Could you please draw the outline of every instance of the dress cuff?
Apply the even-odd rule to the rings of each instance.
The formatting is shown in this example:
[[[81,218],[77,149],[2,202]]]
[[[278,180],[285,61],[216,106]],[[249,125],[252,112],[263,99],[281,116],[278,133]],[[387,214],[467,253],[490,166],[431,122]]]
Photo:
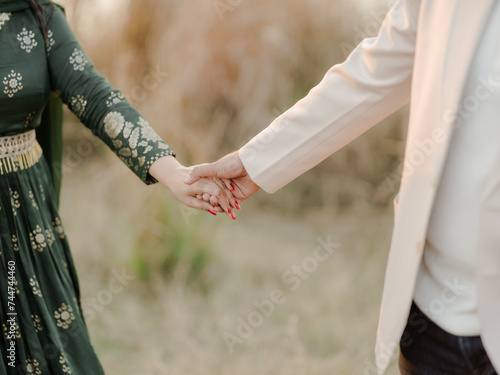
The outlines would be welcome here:
[[[149,157],[147,162],[145,164],[143,169],[138,177],[147,185],[150,185],[155,184],[158,182],[153,176],[149,174],[149,169],[154,162],[160,158],[164,156],[168,156],[170,155],[176,157],[176,155],[172,149],[169,148],[165,150],[159,150],[161,151],[155,153]]]

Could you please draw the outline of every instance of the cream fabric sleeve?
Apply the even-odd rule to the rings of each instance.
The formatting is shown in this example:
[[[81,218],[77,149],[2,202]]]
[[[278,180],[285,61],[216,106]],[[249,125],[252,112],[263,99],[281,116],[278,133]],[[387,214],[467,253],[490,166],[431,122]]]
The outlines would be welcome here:
[[[398,0],[389,11],[381,27],[377,37],[366,39],[360,43],[343,63],[333,66],[326,74],[320,83],[310,91],[308,95],[279,117],[270,125],[239,150],[239,155],[252,180],[268,193],[272,193],[313,167],[363,133],[400,107],[409,102],[417,32],[418,17],[420,5],[420,1]]]

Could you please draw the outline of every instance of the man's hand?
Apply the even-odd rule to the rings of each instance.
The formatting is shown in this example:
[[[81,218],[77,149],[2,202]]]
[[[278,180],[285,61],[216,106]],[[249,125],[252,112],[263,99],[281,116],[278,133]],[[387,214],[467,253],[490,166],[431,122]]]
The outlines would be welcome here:
[[[189,187],[184,182],[189,176],[191,169],[183,166],[172,156],[165,156],[155,161],[151,166],[149,170],[150,174],[171,191],[178,200],[187,206],[208,211],[214,215],[218,212],[224,211],[228,217],[232,219],[237,219],[232,208],[240,208],[236,199],[224,186],[220,186],[214,179],[210,179],[200,178]],[[201,200],[196,198],[202,196],[208,198]]]
[[[213,163],[194,166],[189,178],[185,180],[185,184],[192,184],[201,178],[206,177],[214,177],[222,179],[227,188],[229,189],[238,200],[244,200],[252,196],[255,192],[259,190],[259,186],[252,181],[245,169],[239,157],[238,152],[234,152]]]

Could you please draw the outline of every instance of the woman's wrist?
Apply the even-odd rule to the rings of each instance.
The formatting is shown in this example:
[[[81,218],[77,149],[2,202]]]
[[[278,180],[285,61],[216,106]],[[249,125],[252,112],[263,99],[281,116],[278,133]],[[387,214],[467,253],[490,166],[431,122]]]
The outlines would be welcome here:
[[[163,185],[170,189],[169,178],[167,178],[177,171],[178,171],[185,167],[181,165],[174,156],[170,155],[166,155],[158,159],[150,166],[149,170],[149,174],[153,177],[159,182]]]

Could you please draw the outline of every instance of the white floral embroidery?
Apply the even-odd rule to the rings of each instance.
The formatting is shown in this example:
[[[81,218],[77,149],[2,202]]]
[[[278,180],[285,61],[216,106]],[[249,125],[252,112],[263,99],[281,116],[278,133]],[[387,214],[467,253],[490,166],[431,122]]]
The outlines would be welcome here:
[[[125,125],[125,129],[123,130],[123,134],[125,138],[128,138],[130,135],[134,127],[134,124],[130,122],[126,122]]]
[[[31,288],[32,286],[32,291],[35,296],[43,297],[42,294],[36,275],[34,275],[32,279],[31,277],[29,281]]]
[[[27,52],[28,53],[30,53],[34,47],[35,48],[38,44],[38,43],[35,39],[35,33],[31,30],[27,30],[26,28],[22,28],[24,29],[17,35],[17,39],[20,43],[21,48]]]
[[[79,50],[76,47],[73,52],[69,59],[70,64],[72,64],[75,71],[83,71],[88,61],[83,51]]]
[[[166,150],[170,149],[170,146],[167,144],[163,142],[157,144],[158,148]]]
[[[33,321],[33,323],[35,330],[37,333],[43,330],[43,328],[41,324],[41,320],[39,316],[37,315],[32,314],[31,317]]]
[[[71,104],[70,102],[71,109],[75,114],[77,117],[81,119],[85,114],[87,103],[83,95],[77,95],[75,98],[74,95],[71,99]]]
[[[15,216],[17,215],[17,209],[20,208],[21,205],[19,201],[20,196],[18,192],[17,191],[13,191],[10,187],[9,190],[11,198],[11,203],[14,217]]]
[[[64,229],[62,225],[61,221],[57,216],[52,223],[53,226],[56,233],[60,239],[64,239],[65,238],[65,234]]]
[[[28,357],[26,361],[26,370],[29,375],[33,375],[31,374],[37,375],[41,375],[42,373],[41,371],[39,362],[35,359],[33,359],[30,357]]]
[[[34,112],[29,113],[26,118],[25,124],[25,128],[26,128],[31,124],[34,119],[35,114],[36,116],[36,111],[32,111]]]
[[[55,45],[55,40],[53,38],[53,34],[52,30],[48,30],[47,37],[47,43],[46,48],[47,52],[50,52],[51,48]]]
[[[46,239],[49,246],[53,246],[52,245],[55,240],[55,236],[51,229],[46,229],[45,234],[46,232]]]
[[[5,85],[4,90],[4,94],[11,98],[18,92],[22,90],[23,88],[22,82],[21,82],[23,78],[21,74],[17,73],[13,70],[10,71],[12,72],[8,74],[3,80],[3,84]]]
[[[72,371],[65,353],[61,353],[61,355],[59,358],[59,362],[62,366],[63,373],[72,374]]]
[[[2,324],[4,332],[4,336],[6,340],[10,341],[9,337],[10,333],[9,331],[10,327],[8,329],[7,326],[4,324]],[[20,328],[18,324],[19,323],[15,323],[15,337],[18,339],[22,338],[21,337],[21,335],[19,329]]]
[[[140,132],[140,128],[135,128],[132,132],[129,138],[129,145],[131,149],[136,149],[139,139]]]
[[[107,107],[111,107],[111,106],[125,101],[125,99],[122,93],[118,91],[112,91],[108,98],[106,102],[107,106]]]
[[[41,197],[42,195],[42,200],[45,201],[46,201],[46,199],[43,186],[41,183],[39,186]]]
[[[126,121],[123,115],[116,111],[108,113],[104,120],[104,128],[107,135],[111,138],[111,142],[115,150],[115,152],[119,157],[128,167],[137,172],[139,171],[139,167],[146,166],[146,154],[154,150],[154,146],[164,151],[157,153],[155,160],[159,157],[173,154],[172,150],[161,139],[151,127],[147,121],[140,117],[137,124]],[[121,135],[123,139],[116,139]],[[153,163],[148,161],[149,165]]]
[[[67,305],[64,303],[62,303],[61,307],[57,309],[54,313],[54,317],[56,320],[57,326],[62,328],[64,329],[68,329],[70,324],[75,320],[75,317],[72,310],[71,306]]]
[[[12,242],[13,250],[15,251],[19,251],[18,239],[16,235],[14,235],[16,234],[12,235]]]
[[[10,20],[11,13],[1,12],[0,15],[0,31],[4,25]]]
[[[120,140],[113,140],[112,142],[113,146],[117,149],[121,148],[123,146],[123,142]]]
[[[132,153],[130,149],[128,148],[123,148],[119,150],[119,155],[123,156],[124,157],[128,157],[132,156]]]
[[[105,131],[109,137],[113,139],[117,137],[123,129],[125,122],[124,116],[117,112],[111,112],[107,114],[104,120],[104,127]]]
[[[141,132],[142,138],[146,140],[147,141],[161,141],[161,139],[148,122],[141,117],[139,119],[139,124],[141,127]]]
[[[40,226],[38,225],[37,225],[35,230],[29,233],[29,235],[32,247],[39,252],[43,252],[44,248],[48,247],[47,246],[47,243],[44,235]]]
[[[30,189],[28,193],[30,200],[31,198],[32,204],[32,206],[38,210],[39,208],[34,196],[33,192]]]

